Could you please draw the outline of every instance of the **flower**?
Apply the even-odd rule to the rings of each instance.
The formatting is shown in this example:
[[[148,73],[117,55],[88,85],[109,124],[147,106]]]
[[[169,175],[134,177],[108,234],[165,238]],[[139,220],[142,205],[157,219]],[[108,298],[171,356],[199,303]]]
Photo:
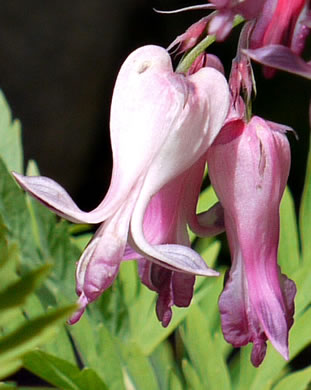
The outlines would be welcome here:
[[[259,15],[266,0],[261,1],[253,0],[211,0],[217,10],[216,14],[213,17],[209,25],[209,34],[216,35],[216,39],[219,41],[223,41],[227,37],[231,30],[233,26],[233,22],[236,15],[240,15],[247,20],[251,20],[255,19]]]
[[[232,260],[232,265],[229,276],[219,300],[222,328],[225,339],[235,347],[240,347],[252,342],[253,346],[251,360],[254,366],[259,366],[265,355],[267,338],[284,358],[288,360],[288,332],[293,323],[295,284],[280,272],[277,262],[277,256],[279,237],[279,206],[287,181],[290,165],[290,147],[282,126],[268,122],[256,116],[247,123],[240,119],[230,121],[225,125],[208,151],[207,158],[211,182],[224,209],[225,227],[229,243]]]
[[[270,67],[286,70],[298,74],[301,67],[299,60],[295,59],[302,53],[309,30],[310,24],[309,8],[307,0],[266,0],[261,13],[257,20],[251,36],[249,47],[250,50],[246,51],[251,58],[264,64],[270,66],[264,68],[264,73],[266,77],[272,77],[276,71]]]
[[[134,251],[151,261],[163,266],[189,274],[218,275],[208,267],[201,256],[187,246],[164,242],[153,246],[144,236],[143,225],[146,210],[150,201],[162,188],[192,167],[203,155],[216,137],[225,119],[229,104],[229,93],[226,80],[220,72],[211,68],[204,68],[188,77],[173,72],[171,61],[166,49],[156,46],[145,46],[136,50],[126,59],[119,72],[114,89],[111,107],[110,130],[113,155],[113,169],[111,183],[107,194],[98,207],[89,212],[81,211],[63,188],[51,179],[44,177],[27,177],[14,173],[15,178],[25,190],[59,215],[73,222],[81,223],[102,223],[79,260],[76,271],[77,292],[80,308],[71,320],[71,324],[78,320],[88,304],[98,298],[112,283],[117,275],[128,242]]]
[[[144,234],[147,240],[154,245],[166,243],[178,243],[179,245],[190,246],[187,225],[199,236],[212,236],[224,231],[223,209],[219,202],[206,212],[196,215],[196,206],[199,195],[207,157],[203,155],[190,169],[163,187],[151,200],[148,205],[144,218]],[[148,260],[128,246],[122,259],[138,259],[139,273],[142,282],[150,289],[158,293],[156,312],[159,319],[166,328],[172,318],[172,306],[187,307],[191,303],[195,278],[192,274],[170,270]]]
[[[266,0],[262,1],[254,0],[211,0],[209,4],[201,4],[187,7],[171,11],[157,11],[157,12],[169,14],[174,13],[200,9],[216,9],[216,11],[206,17],[204,17],[189,27],[186,32],[179,36],[170,44],[169,49],[176,45],[180,45],[180,49],[179,52],[181,53],[190,49],[196,45],[200,37],[204,32],[208,23],[208,33],[211,35],[215,35],[217,41],[224,41],[232,29],[235,16],[240,15],[247,20],[253,20],[258,17]]]

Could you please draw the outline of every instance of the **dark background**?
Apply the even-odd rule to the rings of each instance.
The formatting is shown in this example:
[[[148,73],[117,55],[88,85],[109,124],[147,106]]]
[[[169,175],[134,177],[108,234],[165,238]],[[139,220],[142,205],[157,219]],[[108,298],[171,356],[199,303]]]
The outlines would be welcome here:
[[[111,154],[109,136],[109,109],[114,82],[120,66],[131,51],[144,44],[157,44],[165,47],[194,22],[206,14],[203,10],[171,15],[156,14],[152,8],[172,9],[191,4],[191,1],[167,0],[65,0],[46,1],[38,0],[8,0],[0,3],[0,86],[3,90],[13,111],[13,115],[21,120],[23,127],[23,139],[26,161],[31,158],[37,161],[42,174],[53,178],[65,187],[83,209],[92,209],[102,199],[109,185],[111,170]],[[290,184],[298,201],[302,189],[309,132],[308,119],[309,81],[279,72],[273,80],[263,80],[259,66],[255,66],[258,89],[258,96],[254,104],[254,112],[266,118],[294,127],[299,137],[298,142],[290,135],[293,153],[293,163],[290,180]],[[211,46],[211,50],[218,55],[224,63],[228,75],[231,61],[235,54],[238,30],[226,42]]]

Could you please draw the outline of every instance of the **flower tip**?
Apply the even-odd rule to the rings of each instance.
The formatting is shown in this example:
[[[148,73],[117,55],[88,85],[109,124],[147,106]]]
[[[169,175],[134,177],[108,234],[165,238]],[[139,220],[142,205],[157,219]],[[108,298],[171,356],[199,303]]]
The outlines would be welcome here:
[[[67,322],[69,325],[73,325],[78,322],[85,311],[86,307],[88,303],[88,300],[84,294],[82,293],[79,298],[77,302],[78,308],[74,314],[67,320]]]
[[[251,354],[251,362],[253,365],[253,366],[257,368],[263,361],[265,357],[266,353],[267,345],[265,341],[261,339],[262,340],[256,341],[254,342]]]

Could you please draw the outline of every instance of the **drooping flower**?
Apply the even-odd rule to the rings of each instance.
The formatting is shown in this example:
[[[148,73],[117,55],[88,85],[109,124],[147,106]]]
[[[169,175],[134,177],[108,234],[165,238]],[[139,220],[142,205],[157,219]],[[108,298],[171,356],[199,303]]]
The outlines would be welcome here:
[[[196,45],[199,40],[200,36],[203,34],[206,29],[207,24],[210,18],[208,17],[204,17],[197,22],[190,26],[186,31],[186,32],[177,37],[169,46],[166,50],[170,50],[177,45],[178,49],[178,53],[183,53],[188,50],[192,48]]]
[[[240,15],[247,20],[251,20],[255,19],[259,15],[266,0],[261,1],[253,0],[211,0],[217,10],[216,14],[212,19],[209,25],[209,34],[216,35],[216,39],[219,41],[223,41],[227,37],[231,30],[233,26],[233,22],[236,15]]]
[[[228,122],[221,131],[207,153],[209,172],[212,184],[224,209],[225,226],[231,252],[232,266],[223,292],[219,300],[222,328],[225,339],[235,347],[240,347],[252,342],[253,346],[251,360],[254,366],[260,365],[265,355],[267,338],[284,358],[288,360],[288,332],[293,323],[295,284],[281,273],[277,260],[279,236],[279,206],[286,184],[290,166],[290,147],[282,126],[267,122],[258,117],[253,117],[248,124],[239,119]]]
[[[305,41],[309,33],[310,18],[309,13],[309,2],[306,0],[266,0],[261,13],[257,20],[251,36],[248,54],[255,60],[270,66],[264,68],[264,73],[266,77],[272,77],[276,71],[271,67],[286,70],[292,73],[295,68],[299,71],[300,67],[299,61],[292,60],[296,55],[298,58],[304,49]]]
[[[199,236],[210,236],[218,234],[224,230],[223,209],[219,202],[206,212],[196,215],[196,207],[201,187],[206,160],[206,156],[204,155],[191,168],[163,187],[151,200],[148,205],[144,218],[144,234],[148,242],[157,245],[165,243],[178,243],[179,245],[190,246],[187,225]],[[158,293],[156,313],[163,326],[168,326],[172,316],[171,306],[188,307],[192,299],[195,276],[184,272],[170,270],[158,264],[149,261],[128,246],[126,249],[124,259],[138,259],[139,273],[142,282],[150,289]]]
[[[235,16],[239,15],[248,20],[253,20],[258,17],[266,0],[261,1],[255,0],[212,0],[208,3],[191,6],[171,11],[157,11],[157,12],[169,14],[194,10],[201,10],[205,9],[210,10],[215,9],[216,11],[205,17],[204,17],[189,27],[186,32],[177,37],[170,45],[168,49],[170,49],[179,44],[179,52],[181,53],[194,47],[198,42],[208,24],[208,35],[215,35],[217,41],[224,41],[231,31],[232,30]]]
[[[215,271],[211,270],[197,253],[190,248],[175,242],[170,243],[162,242],[153,245],[144,234],[144,220],[146,210],[151,199],[163,188],[192,167],[203,155],[216,137],[225,119],[229,104],[229,93],[226,80],[220,72],[211,68],[204,68],[188,77],[173,72],[171,61],[167,51],[157,46],[145,46],[134,51],[126,60],[122,66],[116,82],[112,99],[110,125],[113,156],[113,169],[111,183],[107,194],[98,207],[88,213],[80,210],[64,189],[51,179],[44,177],[27,177],[15,173],[15,178],[25,190],[59,215],[73,222],[81,223],[102,223],[79,260],[76,272],[76,278],[80,309],[72,318],[72,323],[78,320],[88,304],[100,296],[102,292],[112,284],[116,276],[128,242],[134,251],[144,258],[175,271],[180,271],[188,274],[217,275]]]

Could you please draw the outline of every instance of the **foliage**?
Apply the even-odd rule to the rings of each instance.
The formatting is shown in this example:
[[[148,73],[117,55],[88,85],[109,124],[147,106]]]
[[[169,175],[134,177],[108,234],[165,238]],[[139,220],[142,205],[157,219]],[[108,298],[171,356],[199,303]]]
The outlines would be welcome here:
[[[281,207],[281,235],[279,252],[281,269],[296,282],[298,290],[296,301],[295,323],[290,334],[290,361],[286,362],[270,345],[264,363],[256,370],[249,361],[250,347],[237,351],[224,341],[221,330],[217,301],[223,285],[223,277],[206,279],[198,276],[192,304],[189,309],[174,309],[173,320],[167,328],[162,328],[155,315],[155,294],[138,282],[136,262],[123,262],[117,281],[98,301],[89,306],[81,320],[75,326],[67,326],[64,321],[72,311],[75,299],[74,286],[75,263],[90,235],[81,228],[82,234],[77,234],[67,222],[58,219],[48,210],[25,194],[15,183],[10,173],[11,169],[22,172],[22,154],[19,123],[11,121],[11,115],[3,96],[0,97],[0,132],[1,136],[0,149],[0,373],[0,378],[4,378],[22,366],[58,389],[70,390],[87,389],[131,390],[236,389],[262,390],[294,388],[298,390],[307,389],[311,379],[311,366],[295,371],[291,363],[311,343],[311,333],[309,327],[311,320],[311,252],[310,248],[311,224],[311,152],[308,161],[308,166],[299,217],[296,216],[292,197],[288,188],[284,196]],[[224,276],[225,271],[217,259],[221,246],[219,239],[194,239],[193,244],[210,265],[219,269]],[[201,194],[199,210],[205,210],[217,200],[210,186]],[[13,382],[1,382],[0,389],[16,388]],[[33,174],[39,172],[32,161],[26,171]],[[25,390],[32,387],[18,387]]]

